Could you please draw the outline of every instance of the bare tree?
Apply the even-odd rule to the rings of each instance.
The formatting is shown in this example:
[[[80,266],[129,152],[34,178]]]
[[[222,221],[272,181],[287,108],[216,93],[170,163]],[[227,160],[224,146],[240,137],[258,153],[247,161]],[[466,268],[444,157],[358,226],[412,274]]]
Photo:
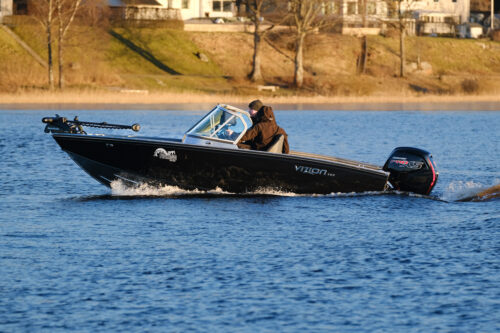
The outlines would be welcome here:
[[[64,77],[63,73],[64,63],[63,53],[65,44],[65,38],[69,28],[73,22],[75,18],[76,14],[80,8],[82,4],[82,0],[52,0],[55,1],[56,7],[58,27],[58,56],[59,78],[59,89],[62,89],[64,86]]]
[[[359,0],[358,5],[360,2],[362,20],[362,27],[365,28],[367,27],[367,0]]]
[[[55,11],[54,0],[31,0],[28,5],[29,5],[29,12],[32,17],[41,25],[46,35],[47,55],[48,82],[49,88],[51,91],[54,87],[53,60],[52,49],[53,43],[52,28],[53,30]]]
[[[404,13],[407,13],[402,11],[401,4],[402,0],[398,0],[398,18],[399,24],[398,24],[400,40],[400,77],[404,77],[405,75],[405,69],[406,55],[405,44],[406,30],[405,17]]]
[[[263,6],[266,0],[246,0],[245,2],[247,9],[249,12],[249,17],[253,24],[254,28],[254,48],[252,66],[252,70],[250,74],[250,79],[254,82],[262,80],[261,65],[261,40],[266,31],[261,31],[262,13]]]
[[[271,20],[271,25],[266,29],[262,30],[262,24],[264,20],[264,14],[269,11],[273,11],[275,15],[281,12],[280,4],[287,4],[283,1],[263,0],[244,0],[243,2],[246,6],[248,15],[254,27],[253,37],[254,35],[254,49],[252,63],[252,70],[249,76],[252,82],[262,81],[261,62],[261,42],[267,33],[277,24],[279,24],[285,20],[287,16],[281,16],[281,19],[277,23],[275,20]],[[267,17],[268,21],[269,17]]]
[[[293,21],[296,29],[295,63],[294,78],[294,84],[297,88],[301,88],[303,84],[304,73],[303,64],[304,42],[306,36],[312,32],[317,31],[328,24],[332,24],[328,21],[328,16],[323,13],[325,7],[329,1],[325,0],[290,0],[289,5],[290,11],[293,17]]]
[[[392,9],[392,16],[397,19],[394,21],[388,21],[389,24],[398,29],[399,33],[399,42],[400,50],[399,54],[400,60],[400,77],[404,77],[406,73],[405,74],[406,51],[405,39],[409,29],[412,24],[414,24],[412,7],[415,1],[411,0],[396,0],[396,4],[393,0],[388,0],[387,2],[390,9]],[[394,4],[398,6],[395,8]]]
[[[111,10],[108,4],[108,0],[83,0],[82,5],[78,11],[76,19],[78,25],[80,22],[89,27],[96,27],[104,29],[109,29],[111,14]]]

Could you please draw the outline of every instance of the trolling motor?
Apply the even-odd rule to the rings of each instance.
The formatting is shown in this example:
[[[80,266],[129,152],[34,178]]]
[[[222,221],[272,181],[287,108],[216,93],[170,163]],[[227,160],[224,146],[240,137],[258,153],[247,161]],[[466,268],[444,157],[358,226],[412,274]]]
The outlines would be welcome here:
[[[389,181],[393,187],[397,190],[412,192],[425,195],[428,195],[436,184],[439,174],[436,170],[436,166],[430,153],[421,149],[409,147],[398,147],[393,150],[383,167],[383,170],[390,172]]]
[[[45,128],[45,133],[60,133],[83,134],[88,134],[84,131],[83,126],[88,127],[111,129],[130,129],[136,132],[140,130],[140,124],[127,125],[111,124],[104,122],[96,123],[98,122],[88,122],[80,121],[76,115],[73,120],[69,120],[56,114],[56,117],[45,117],[41,119],[43,123],[47,124]]]

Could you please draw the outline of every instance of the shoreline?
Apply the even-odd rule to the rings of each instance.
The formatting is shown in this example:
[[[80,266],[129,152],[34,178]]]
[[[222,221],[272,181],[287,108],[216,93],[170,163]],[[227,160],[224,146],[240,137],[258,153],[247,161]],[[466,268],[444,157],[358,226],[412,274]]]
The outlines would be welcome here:
[[[249,101],[258,98],[271,105],[276,109],[295,110],[393,111],[399,110],[408,111],[500,111],[500,95],[487,95],[473,96],[465,95],[449,96],[428,95],[414,96],[337,96],[333,97],[321,96],[267,96],[259,94],[254,96],[232,95],[213,95],[189,93],[149,93],[145,92],[133,93],[81,92],[53,92],[33,93],[4,94],[0,94],[0,110],[148,110],[190,110],[207,109],[218,103],[225,103],[245,108]]]

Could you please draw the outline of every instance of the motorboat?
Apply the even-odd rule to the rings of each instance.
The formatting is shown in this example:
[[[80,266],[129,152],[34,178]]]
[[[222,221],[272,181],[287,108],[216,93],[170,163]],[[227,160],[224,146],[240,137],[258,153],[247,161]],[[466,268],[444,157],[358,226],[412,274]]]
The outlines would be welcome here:
[[[233,193],[245,193],[263,190],[272,190],[305,194],[321,194],[396,190],[428,195],[438,180],[438,173],[431,154],[425,150],[409,147],[399,147],[393,150],[385,164],[381,166],[335,157],[295,151],[282,153],[283,135],[277,135],[265,151],[244,149],[239,148],[237,144],[244,134],[252,125],[252,120],[247,112],[229,105],[218,104],[180,137],[175,139],[125,135],[87,134],[83,127],[140,130],[140,125],[121,125],[81,121],[76,117],[72,120],[59,116],[42,118],[46,132],[51,134],[59,145],[82,169],[99,182],[109,187],[115,181],[120,180],[130,186],[146,183],[156,185],[169,185],[188,190],[210,190],[219,189]]]

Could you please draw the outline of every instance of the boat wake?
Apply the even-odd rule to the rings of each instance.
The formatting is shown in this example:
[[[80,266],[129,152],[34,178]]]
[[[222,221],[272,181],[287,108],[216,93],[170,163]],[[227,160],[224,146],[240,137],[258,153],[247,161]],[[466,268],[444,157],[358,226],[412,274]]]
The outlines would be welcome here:
[[[487,185],[480,183],[472,181],[454,181],[450,183],[445,191],[440,198],[446,201],[458,201],[462,202],[469,201],[487,201],[496,199],[500,199],[500,180],[496,179],[494,183],[496,185]]]
[[[141,183],[137,185],[131,185],[130,183],[120,180],[111,181],[111,192],[113,196],[118,197],[174,197],[193,196],[197,197],[204,196],[285,196],[289,197],[300,196],[312,196],[310,195],[303,195],[290,192],[286,192],[273,189],[260,189],[256,191],[247,193],[234,193],[225,191],[219,188],[212,190],[198,190],[200,189],[189,190],[183,189],[176,186],[165,185],[161,186],[157,186],[146,183]]]
[[[168,197],[189,196],[212,195],[230,195],[231,193],[222,190],[218,188],[209,191],[197,190],[188,190],[182,189],[176,186],[171,186],[167,185],[161,186],[156,186],[145,183],[141,183],[137,185],[131,185],[121,180],[116,180],[111,183],[111,191],[113,196],[134,197]]]
[[[165,185],[159,186],[143,183],[133,186],[121,180],[116,180],[111,183],[111,193],[114,198],[124,197],[129,198],[138,197],[200,197],[227,196],[236,197],[263,196],[294,197],[334,197],[338,198],[347,197],[377,196],[386,195],[393,195],[428,199],[447,202],[462,201],[485,201],[500,198],[500,184],[492,186],[486,186],[483,184],[470,181],[468,182],[456,181],[449,184],[444,193],[438,196],[429,196],[406,192],[398,191],[375,191],[356,193],[304,194],[282,191],[271,188],[264,188],[248,193],[231,193],[218,188],[209,191],[194,189],[196,190],[187,190],[174,186]]]
[[[137,185],[133,185],[128,182],[120,180],[116,180],[111,183],[111,195],[116,198],[123,197],[123,198],[162,197],[201,197],[220,196],[243,197],[261,196],[292,197],[357,197],[366,196],[389,195],[396,195],[416,197],[429,198],[434,199],[434,198],[413,193],[394,191],[389,192],[383,191],[356,192],[346,193],[314,194],[302,194],[278,190],[274,188],[261,188],[253,192],[241,193],[234,193],[225,191],[219,188],[207,191],[203,190],[188,190],[169,185],[157,186],[145,183],[141,183]]]

